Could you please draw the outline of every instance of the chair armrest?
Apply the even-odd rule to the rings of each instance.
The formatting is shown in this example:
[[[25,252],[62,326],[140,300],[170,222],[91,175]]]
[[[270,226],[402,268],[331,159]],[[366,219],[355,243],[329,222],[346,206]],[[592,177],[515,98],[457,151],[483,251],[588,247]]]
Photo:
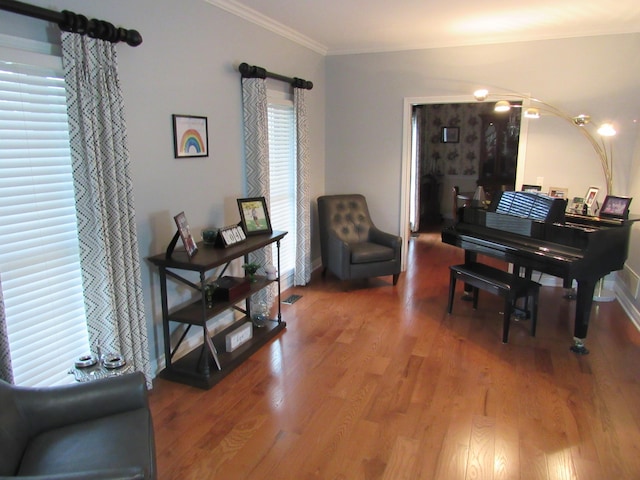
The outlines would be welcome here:
[[[348,276],[351,254],[351,250],[348,243],[338,237],[334,232],[330,231],[328,234],[327,244],[328,242],[328,269],[341,278],[347,278]]]
[[[141,408],[148,408],[148,394],[144,376],[140,371],[135,373],[101,379],[88,382],[62,386],[42,388],[16,388],[15,394],[18,407],[29,425],[30,434],[34,435],[40,432],[59,427]]]
[[[92,471],[87,471],[68,473],[50,474],[14,477],[10,477],[0,476],[0,480],[9,480],[17,478],[21,480],[145,480],[145,473],[143,468],[135,467],[128,467],[124,468]]]
[[[402,241],[401,237],[399,236],[384,232],[372,226],[369,231],[369,241],[392,248],[397,251],[401,247]]]

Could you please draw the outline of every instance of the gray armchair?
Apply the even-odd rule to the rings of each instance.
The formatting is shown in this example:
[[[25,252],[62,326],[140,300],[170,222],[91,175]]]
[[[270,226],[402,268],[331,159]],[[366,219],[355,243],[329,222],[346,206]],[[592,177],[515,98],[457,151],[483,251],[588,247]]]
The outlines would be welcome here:
[[[387,275],[393,275],[393,285],[396,285],[401,269],[401,254],[402,242],[401,237],[384,232],[375,227],[370,216],[365,196],[358,194],[320,196],[318,200],[318,206],[323,274],[328,270],[342,280],[366,278]]]
[[[138,373],[60,387],[36,388],[16,387],[0,380],[0,479],[14,478],[55,480],[126,479],[156,479],[156,465],[154,435],[144,376]]]

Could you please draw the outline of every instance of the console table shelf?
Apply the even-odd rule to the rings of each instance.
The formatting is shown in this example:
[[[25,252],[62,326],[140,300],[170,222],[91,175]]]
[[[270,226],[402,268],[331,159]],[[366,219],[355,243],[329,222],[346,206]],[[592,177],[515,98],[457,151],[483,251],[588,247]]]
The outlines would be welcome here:
[[[242,242],[224,249],[198,242],[198,252],[190,259],[184,250],[175,250],[168,259],[165,253],[147,259],[159,269],[164,340],[165,368],[159,375],[164,378],[204,389],[210,388],[217,383],[261,347],[287,327],[282,320],[280,298],[281,294],[280,277],[270,280],[262,276],[256,276],[255,281],[250,283],[247,291],[230,301],[215,300],[208,308],[204,290],[207,272],[222,267],[222,271],[218,274],[218,278],[224,274],[231,261],[243,257],[246,264],[250,253],[274,243],[277,248],[277,270],[280,271],[280,242],[287,232],[272,232],[274,233],[250,236]],[[267,321],[265,326],[253,329],[253,337],[231,352],[226,352],[225,336],[244,323],[251,320],[250,297],[274,282],[277,286],[277,318]],[[198,294],[193,302],[171,311],[168,304],[167,278],[188,286]],[[207,321],[232,308],[245,314],[216,335],[210,335],[207,328]],[[202,329],[202,345],[174,361],[173,356],[193,325]],[[180,339],[172,346],[170,322],[189,325]],[[200,278],[199,282],[192,282],[184,276],[186,271],[197,272]],[[244,309],[237,305],[242,301],[246,302]]]

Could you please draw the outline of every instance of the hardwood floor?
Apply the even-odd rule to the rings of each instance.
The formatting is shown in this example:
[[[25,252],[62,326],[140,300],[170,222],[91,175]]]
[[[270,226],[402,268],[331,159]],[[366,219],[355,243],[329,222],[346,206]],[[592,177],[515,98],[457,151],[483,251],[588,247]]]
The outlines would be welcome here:
[[[462,250],[441,243],[437,232],[409,240],[409,267],[394,288],[389,277],[342,284],[331,276],[315,278],[309,286],[287,290],[303,297],[292,305],[282,305],[287,330],[208,392],[156,378],[151,396],[160,479],[448,479],[639,479],[640,471],[640,335],[617,302],[594,304],[587,343],[591,353],[583,357],[571,353],[574,302],[562,298],[562,288],[542,287],[536,338],[530,337],[528,321],[512,323],[509,344],[501,344],[501,299],[481,291],[477,312],[457,294],[452,316],[446,313],[449,265],[462,262]]]

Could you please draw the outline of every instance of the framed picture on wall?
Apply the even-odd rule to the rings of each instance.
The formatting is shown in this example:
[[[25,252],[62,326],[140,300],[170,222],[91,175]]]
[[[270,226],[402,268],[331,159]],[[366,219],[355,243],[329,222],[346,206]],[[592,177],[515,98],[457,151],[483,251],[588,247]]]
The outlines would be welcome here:
[[[460,131],[459,127],[442,127],[441,132],[441,143],[458,143],[459,141]]]
[[[196,157],[204,157],[208,156],[208,136],[207,117],[186,115],[173,114],[174,154],[175,158]]]

